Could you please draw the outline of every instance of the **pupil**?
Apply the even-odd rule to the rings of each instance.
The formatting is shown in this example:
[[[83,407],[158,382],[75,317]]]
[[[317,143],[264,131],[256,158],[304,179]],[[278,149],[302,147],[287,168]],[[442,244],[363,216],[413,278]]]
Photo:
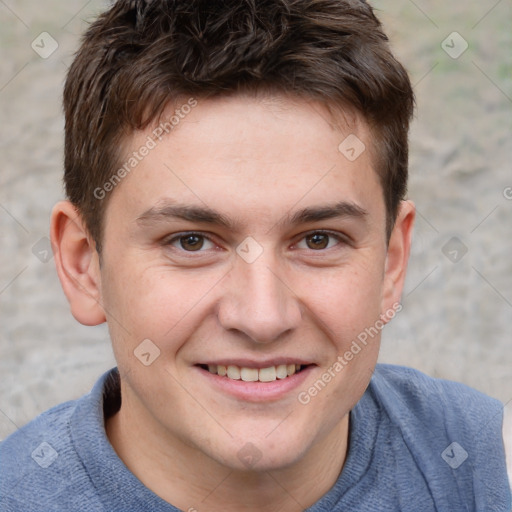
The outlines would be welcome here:
[[[314,249],[324,249],[328,244],[328,235],[318,233],[316,234],[310,235],[307,239],[307,241],[309,248]]]
[[[180,243],[183,249],[185,249],[191,251],[195,251],[200,250],[203,244],[203,240],[202,237],[195,235],[190,235],[183,237],[180,239]]]

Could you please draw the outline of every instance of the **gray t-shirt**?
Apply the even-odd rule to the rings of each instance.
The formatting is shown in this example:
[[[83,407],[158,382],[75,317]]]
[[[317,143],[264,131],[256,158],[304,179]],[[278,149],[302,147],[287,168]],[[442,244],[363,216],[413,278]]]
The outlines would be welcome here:
[[[426,512],[492,511],[511,512],[511,497],[507,479],[502,434],[503,407],[499,402],[461,384],[434,379],[412,369],[378,364],[367,390],[350,414],[350,437],[347,459],[338,480],[328,493],[308,510],[312,512],[342,511],[369,512],[403,511]],[[89,394],[75,401],[64,403],[44,413],[0,443],[0,511],[5,512],[61,512],[143,512],[177,512],[176,508],[164,501],[143,485],[127,468],[115,453],[105,434],[104,417],[114,413],[120,404],[119,376],[114,368],[100,379]]]

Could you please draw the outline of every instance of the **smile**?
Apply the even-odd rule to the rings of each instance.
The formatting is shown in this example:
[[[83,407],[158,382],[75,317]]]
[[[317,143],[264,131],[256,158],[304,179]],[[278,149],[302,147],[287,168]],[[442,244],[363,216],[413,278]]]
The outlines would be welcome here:
[[[234,365],[215,365],[210,364],[206,365],[200,365],[203,369],[207,369],[210,373],[233,380],[241,380],[245,382],[271,382],[285,379],[301,371],[306,366],[298,364],[283,364],[261,368],[242,367]]]

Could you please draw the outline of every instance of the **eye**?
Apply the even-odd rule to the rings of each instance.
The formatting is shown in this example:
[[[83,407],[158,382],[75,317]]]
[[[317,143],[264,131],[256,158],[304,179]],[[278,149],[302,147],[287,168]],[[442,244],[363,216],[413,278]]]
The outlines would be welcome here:
[[[299,249],[307,249],[319,251],[320,250],[329,249],[341,243],[342,242],[341,237],[328,232],[318,231],[307,234],[302,238],[296,246]]]
[[[170,239],[165,244],[188,252],[197,252],[214,248],[215,244],[209,239],[205,236],[201,234],[197,233],[184,233],[186,234],[181,234]]]

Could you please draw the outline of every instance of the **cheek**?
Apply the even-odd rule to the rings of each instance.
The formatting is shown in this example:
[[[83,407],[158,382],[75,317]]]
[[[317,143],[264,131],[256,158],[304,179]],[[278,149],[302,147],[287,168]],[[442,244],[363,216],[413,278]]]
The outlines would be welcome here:
[[[322,427],[327,432],[337,424],[346,412],[350,410],[364,393],[373,372],[378,357],[381,331],[380,318],[380,302],[382,286],[382,273],[376,265],[371,272],[369,266],[343,271],[340,271],[327,280],[325,286],[317,285],[311,287],[312,291],[309,297],[318,297],[315,307],[324,332],[330,341],[332,350],[327,353],[318,378],[329,383],[324,388],[315,383],[305,391],[311,396],[316,393],[316,387],[323,390],[314,398],[318,414],[326,419]],[[334,414],[335,409],[339,414]]]
[[[198,321],[198,315],[204,314],[204,309],[208,307],[208,294],[219,280],[217,275],[212,275],[183,273],[161,266],[144,266],[125,260],[122,264],[106,266],[105,272],[103,300],[116,355],[133,354],[133,350],[145,339],[150,339],[163,351],[176,352],[192,332]]]
[[[329,330],[329,336],[334,338],[337,344],[346,343],[363,330],[379,320],[382,288],[383,283],[382,272],[377,265],[358,265],[334,270],[328,273],[322,273],[315,277],[311,276],[301,276],[304,301],[314,316],[321,320]]]

